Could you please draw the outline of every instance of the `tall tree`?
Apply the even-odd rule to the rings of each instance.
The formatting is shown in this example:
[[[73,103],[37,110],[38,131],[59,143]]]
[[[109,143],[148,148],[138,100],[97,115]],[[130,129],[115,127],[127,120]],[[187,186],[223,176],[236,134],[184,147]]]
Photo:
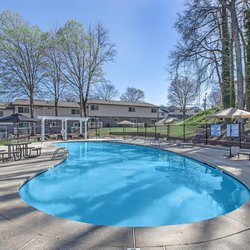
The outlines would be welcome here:
[[[58,45],[58,37],[55,31],[50,34],[49,41],[49,47],[46,52],[45,58],[46,62],[46,77],[43,83],[46,89],[46,90],[49,94],[54,99],[55,111],[55,116],[58,116],[58,103],[64,92],[65,91],[66,83],[62,70],[62,61],[60,48]]]
[[[235,61],[236,65],[237,85],[237,104],[238,108],[243,109],[244,107],[244,92],[243,73],[242,50],[240,38],[240,32],[238,19],[237,14],[236,6],[236,2],[235,0],[231,0],[230,3],[231,25],[232,23],[232,36],[235,46],[235,56],[236,60]]]
[[[103,83],[96,85],[93,95],[93,99],[96,99],[108,101],[112,100],[118,96],[119,95],[119,91],[116,89],[115,85],[109,82],[103,82]]]
[[[198,81],[200,84],[205,83],[209,85],[213,84],[218,85],[219,83],[224,107],[228,107],[237,105],[240,109],[244,107],[244,99],[245,88],[244,80],[246,77],[246,72],[245,68],[246,62],[246,42],[242,31],[243,27],[243,15],[248,5],[247,1],[227,0],[191,0],[186,2],[186,9],[179,17],[175,26],[181,38],[171,56],[172,62],[172,71],[178,72],[187,67],[198,76]]]
[[[183,120],[184,118],[185,120],[187,107],[195,102],[197,91],[197,83],[193,80],[185,76],[185,77],[176,76],[170,83],[170,85],[168,89],[168,98],[169,104],[174,105],[180,108],[182,112],[183,116]]]
[[[34,98],[45,75],[44,66],[44,56],[48,46],[47,39],[47,35],[35,26],[31,26],[21,18],[21,16],[10,11],[4,11],[0,16],[0,75],[4,88],[9,90],[9,95],[14,96],[29,98],[30,102],[30,114],[33,119],[34,116]]]
[[[250,7],[246,12],[246,17],[245,21],[246,33],[247,49],[246,47],[247,54],[247,58],[246,73],[247,71],[246,80],[246,90],[247,88],[246,95],[246,100],[247,108],[250,112]]]
[[[76,21],[68,21],[58,32],[60,38],[58,43],[60,44],[63,62],[63,73],[66,80],[78,97],[81,112],[81,116],[87,116],[87,102],[89,98],[90,90],[92,85],[103,81],[103,66],[113,60],[116,54],[115,46],[109,41],[108,32],[101,24],[96,25],[94,28],[90,27],[87,33],[85,32],[82,24]]]
[[[128,102],[140,102],[144,101],[145,97],[144,91],[140,89],[137,89],[133,87],[127,87],[126,92],[124,93],[120,96],[120,100]]]

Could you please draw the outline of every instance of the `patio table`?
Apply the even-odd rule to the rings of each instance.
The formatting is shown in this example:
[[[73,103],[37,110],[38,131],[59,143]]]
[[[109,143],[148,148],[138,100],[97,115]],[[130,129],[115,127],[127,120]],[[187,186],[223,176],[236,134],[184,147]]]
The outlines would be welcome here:
[[[12,143],[6,144],[4,145],[8,147],[8,151],[9,153],[14,152],[21,151],[21,153],[24,158],[30,154],[29,151],[32,149],[27,146],[32,143],[30,142],[25,142],[21,143]]]

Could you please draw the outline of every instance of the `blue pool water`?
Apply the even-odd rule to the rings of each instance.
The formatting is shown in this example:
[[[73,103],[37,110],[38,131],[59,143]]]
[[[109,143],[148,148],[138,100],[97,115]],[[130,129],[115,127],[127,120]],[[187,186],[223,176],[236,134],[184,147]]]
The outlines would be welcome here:
[[[20,190],[20,195],[25,202],[46,213],[72,220],[101,225],[144,227],[189,223],[212,218],[229,212],[239,207],[248,201],[250,197],[249,190],[242,184],[233,178],[213,168],[201,163],[177,154],[153,148],[119,143],[99,142],[75,142],[73,143],[60,143],[59,146],[67,147],[69,151],[68,159],[55,168],[41,174],[27,182]]]

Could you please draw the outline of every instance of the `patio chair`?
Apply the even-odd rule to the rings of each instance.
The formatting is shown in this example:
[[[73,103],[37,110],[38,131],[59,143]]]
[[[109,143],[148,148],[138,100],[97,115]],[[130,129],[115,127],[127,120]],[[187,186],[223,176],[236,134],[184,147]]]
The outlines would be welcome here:
[[[240,155],[244,155],[248,156],[250,162],[250,151],[243,150],[239,150],[237,153],[238,157],[239,160],[240,156]]]
[[[201,140],[202,136],[201,134],[196,134],[193,140],[192,140],[188,142],[181,142],[176,145],[179,147],[192,147],[198,144],[201,144]]]

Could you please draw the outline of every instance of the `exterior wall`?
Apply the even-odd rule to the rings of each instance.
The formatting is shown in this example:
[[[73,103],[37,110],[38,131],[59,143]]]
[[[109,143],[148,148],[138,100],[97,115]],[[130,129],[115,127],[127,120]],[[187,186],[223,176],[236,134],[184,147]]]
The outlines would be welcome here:
[[[99,109],[97,110],[91,110],[90,105],[89,108],[89,112],[88,112],[90,117],[95,117],[93,116],[101,117],[105,116],[106,117],[122,117],[127,118],[125,117],[138,118],[145,118],[143,117],[152,118],[158,118],[158,112],[156,113],[152,113],[151,111],[151,107],[146,107],[128,106],[108,105],[104,105],[98,104],[100,105],[97,105]],[[133,107],[135,108],[135,112],[129,112],[129,107]]]
[[[135,112],[129,112],[129,106],[107,105],[102,105],[98,104],[98,110],[92,110],[89,108],[88,112],[88,116],[91,117],[95,117],[107,119],[108,116],[109,118],[110,119],[106,122],[111,124],[113,119],[117,117],[124,120],[126,117],[130,120],[134,118],[136,118],[142,122],[144,118],[153,119],[158,119],[158,109],[156,114],[151,112],[151,107],[135,107]],[[45,107],[35,106],[34,115],[36,119],[39,116],[51,116],[55,115],[55,109],[52,107]],[[73,108],[67,107],[59,107],[58,110],[58,116],[80,117],[80,114],[72,114],[71,111]],[[18,113],[18,107],[28,107],[25,105],[21,106],[16,106],[15,109],[15,113]],[[22,113],[23,115],[28,116],[30,117],[30,113]],[[74,109],[78,109],[79,108],[74,108]]]
[[[117,119],[119,119],[119,121],[127,120],[133,122],[135,122],[134,120],[136,119],[136,123],[143,123],[147,125],[148,126],[154,126],[155,121],[159,120],[157,119],[159,118],[151,118],[145,117],[141,118],[127,117],[120,117],[122,116],[116,117],[112,116],[110,117],[97,117],[99,122],[102,122],[104,127],[113,126],[115,126],[118,121],[114,120]]]
[[[1,114],[3,111],[3,116],[0,116],[1,117],[9,116],[9,115],[13,114],[13,110],[7,109],[0,109],[1,112],[2,110]]]

